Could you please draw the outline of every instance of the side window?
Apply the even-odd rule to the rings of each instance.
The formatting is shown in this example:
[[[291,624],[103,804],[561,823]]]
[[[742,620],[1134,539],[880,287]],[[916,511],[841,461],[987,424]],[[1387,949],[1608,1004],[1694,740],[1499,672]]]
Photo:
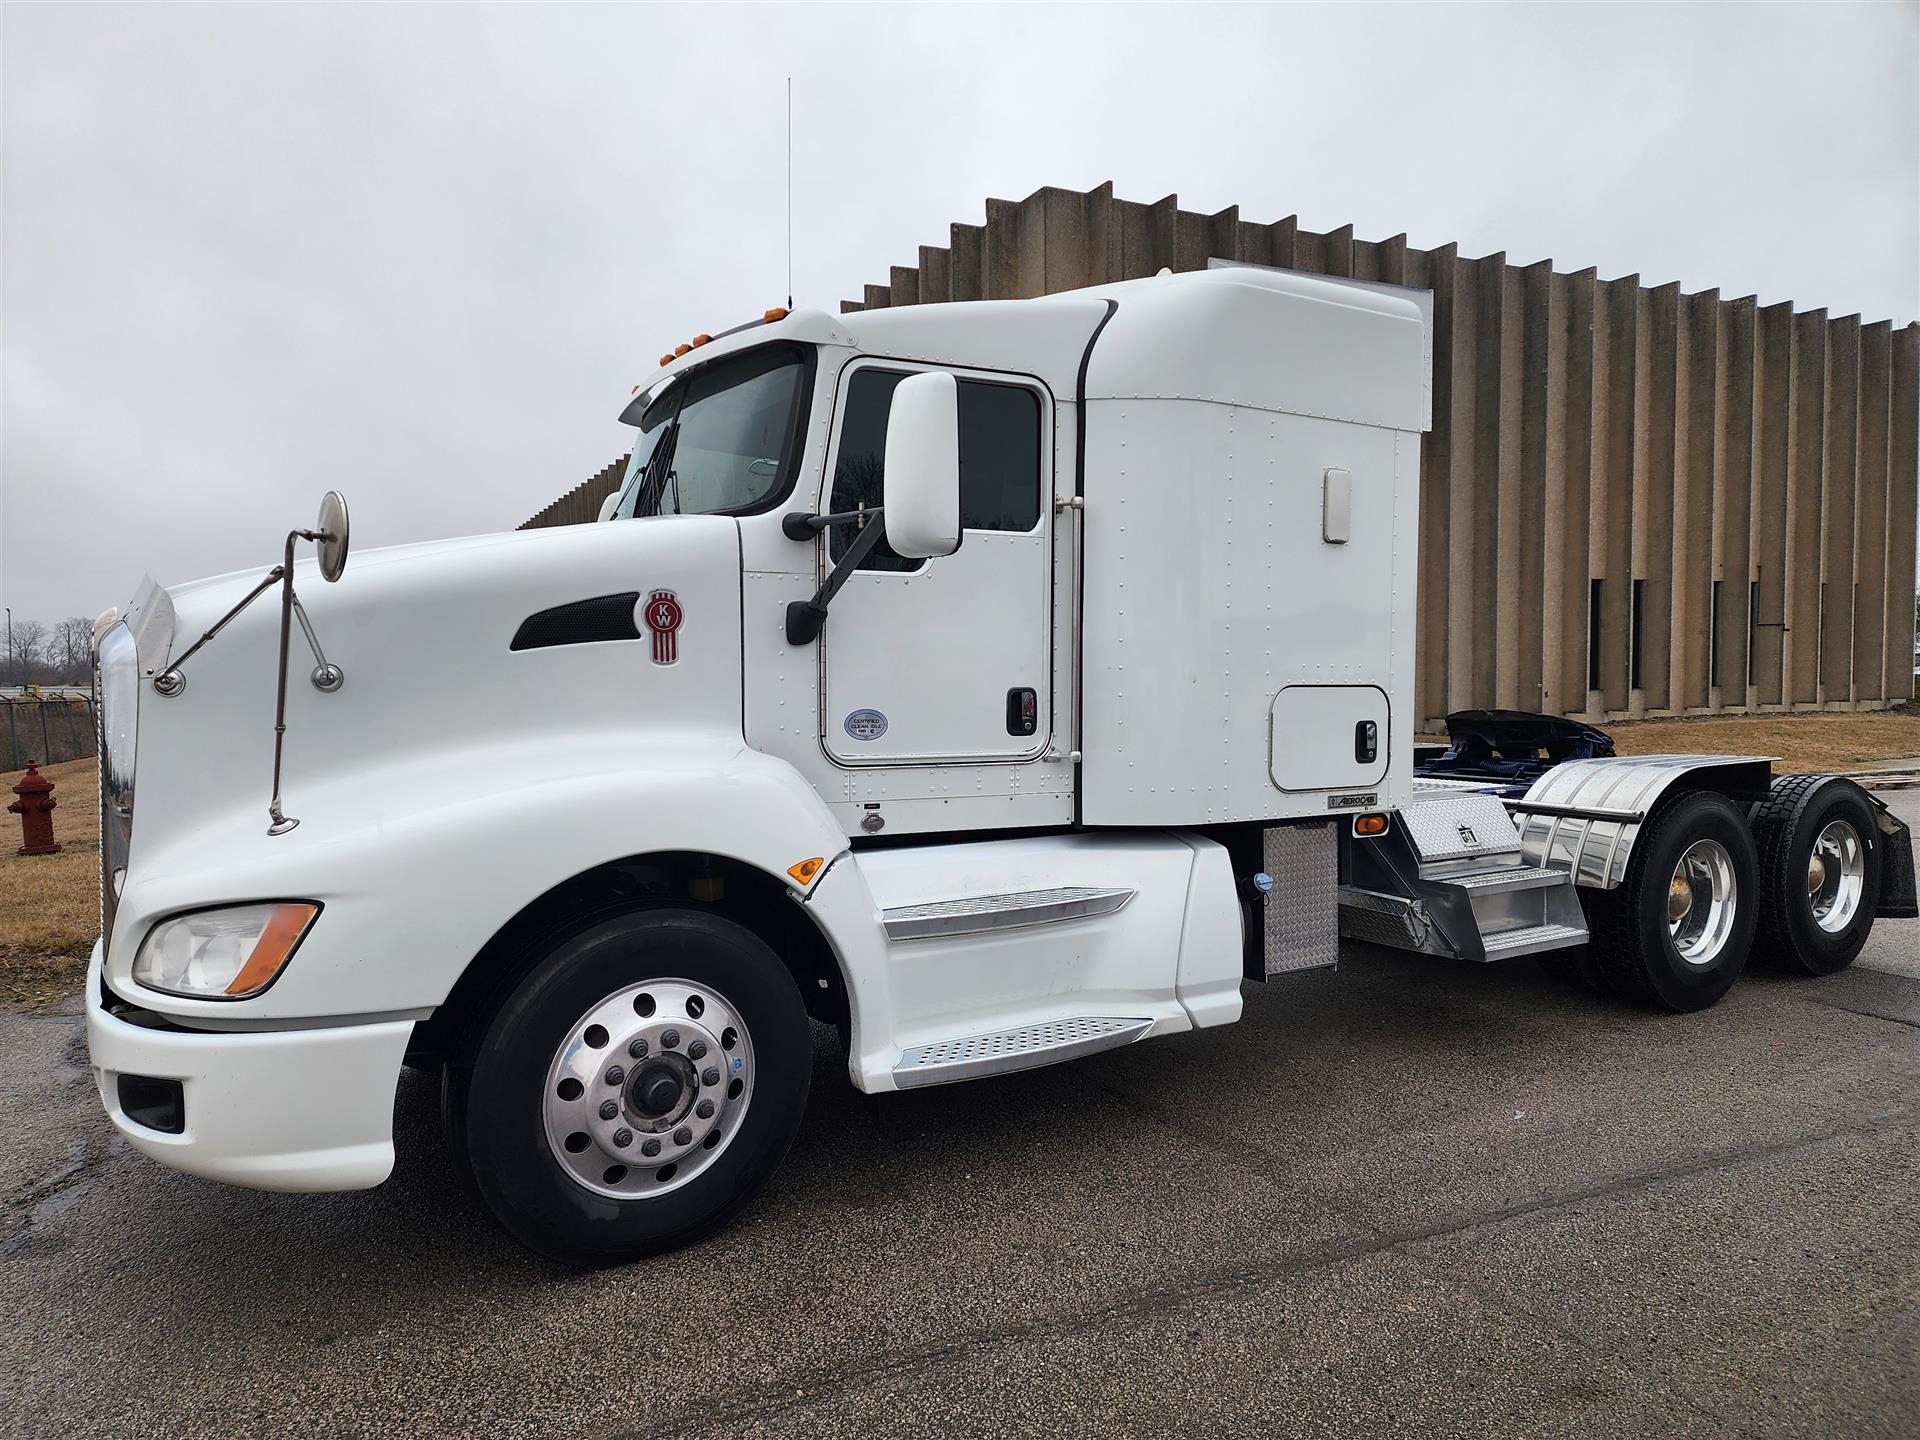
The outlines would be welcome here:
[[[965,529],[1028,532],[1038,523],[1041,511],[1041,418],[1039,397],[1026,387],[965,379],[958,381],[958,405],[962,524]],[[829,510],[835,513],[883,504],[885,440],[893,390],[905,373],[862,368],[849,381]],[[916,571],[925,562],[902,559],[883,540],[862,564],[862,570]],[[830,558],[837,563],[856,532],[846,526],[830,532]]]

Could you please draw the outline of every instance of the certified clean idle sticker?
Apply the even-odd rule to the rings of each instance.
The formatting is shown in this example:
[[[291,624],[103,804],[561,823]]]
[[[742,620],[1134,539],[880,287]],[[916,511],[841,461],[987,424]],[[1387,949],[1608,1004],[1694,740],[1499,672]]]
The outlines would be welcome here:
[[[877,710],[864,708],[853,711],[846,716],[844,726],[846,734],[856,741],[869,742],[879,739],[886,733],[888,726],[887,718]]]

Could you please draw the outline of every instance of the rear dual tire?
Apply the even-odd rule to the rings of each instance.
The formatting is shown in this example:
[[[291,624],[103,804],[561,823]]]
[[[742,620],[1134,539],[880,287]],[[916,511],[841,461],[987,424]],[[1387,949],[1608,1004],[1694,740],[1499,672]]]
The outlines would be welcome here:
[[[1580,889],[1591,938],[1579,970],[1582,978],[1619,998],[1680,1012],[1698,1011],[1720,1000],[1745,968],[1754,939],[1761,880],[1755,841],[1745,815],[1731,800],[1715,792],[1690,792],[1666,804],[1645,825],[1636,840],[1622,884],[1614,890]]]
[[[1759,853],[1761,897],[1754,954],[1778,970],[1816,976],[1832,975],[1851,964],[1865,944],[1877,914],[1885,852],[1871,802],[1855,782],[1833,776],[1797,775],[1780,778],[1751,816]]]

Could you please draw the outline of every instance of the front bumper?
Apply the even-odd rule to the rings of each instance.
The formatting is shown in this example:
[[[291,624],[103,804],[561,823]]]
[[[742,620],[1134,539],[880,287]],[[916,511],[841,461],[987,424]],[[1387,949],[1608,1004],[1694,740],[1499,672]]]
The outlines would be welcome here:
[[[362,1189],[382,1183],[393,1167],[392,1116],[398,1073],[412,1027],[406,1020],[325,1028],[240,1033],[154,1029],[122,1021],[104,1009],[101,979],[103,946],[95,943],[87,981],[87,1034],[94,1077],[108,1115],[132,1146],[161,1163],[194,1175],[259,1189],[310,1192]],[[166,1133],[128,1118],[120,1099],[122,1074],[180,1082],[184,1120],[180,1133]]]

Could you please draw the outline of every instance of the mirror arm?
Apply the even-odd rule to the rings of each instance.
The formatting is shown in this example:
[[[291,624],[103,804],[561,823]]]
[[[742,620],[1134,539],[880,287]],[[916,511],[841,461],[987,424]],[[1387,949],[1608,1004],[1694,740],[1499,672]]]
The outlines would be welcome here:
[[[781,525],[783,533],[789,538],[798,541],[805,541],[827,529],[860,522],[869,517],[879,514],[882,507],[873,507],[867,509],[816,515],[803,512],[791,512],[782,517]]]
[[[866,518],[868,522],[853,539],[846,551],[810,600],[790,602],[787,607],[785,625],[788,644],[798,646],[812,643],[823,630],[831,600],[883,537],[885,530],[882,507],[868,510],[821,516],[790,515],[783,518],[783,530],[792,522],[819,522],[817,530]]]

